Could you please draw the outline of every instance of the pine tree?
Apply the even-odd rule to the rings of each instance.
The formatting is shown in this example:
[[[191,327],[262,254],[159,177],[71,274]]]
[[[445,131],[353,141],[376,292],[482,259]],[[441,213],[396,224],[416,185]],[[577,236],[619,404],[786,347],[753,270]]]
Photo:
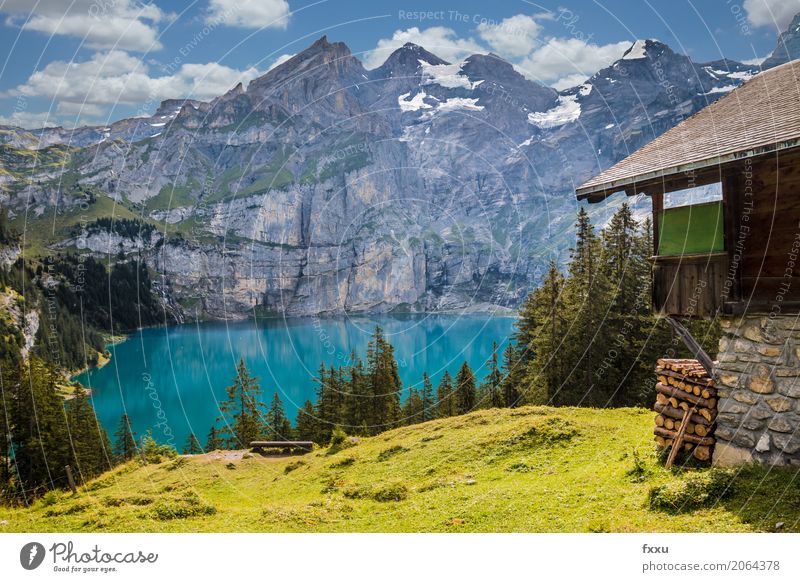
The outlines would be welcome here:
[[[536,323],[527,336],[527,341],[531,342],[530,352],[537,354],[527,365],[523,382],[519,388],[524,394],[524,400],[530,404],[545,404],[552,400],[557,399],[566,376],[563,362],[569,350],[564,344],[566,314],[562,296],[564,285],[564,279],[555,262],[551,262],[546,276],[541,286],[530,294],[529,306],[531,317]]]
[[[333,367],[329,371],[323,362],[321,363],[315,381],[317,385],[316,390],[315,416],[317,420],[317,437],[314,442],[324,443],[329,441],[333,427],[337,425],[339,421],[337,411],[336,398],[334,392],[335,388],[333,384]]]
[[[75,473],[84,481],[101,473],[111,467],[110,458],[112,454],[110,442],[107,433],[99,423],[96,416],[90,400],[84,388],[79,383],[75,388],[74,396],[67,404],[67,415],[72,453],[72,460],[71,465]]]
[[[221,450],[226,448],[226,444],[224,440],[220,437],[219,432],[216,427],[212,426],[207,437],[206,450],[209,451]]]
[[[267,429],[266,431],[268,440],[288,440],[292,438],[292,427],[285,413],[282,401],[277,391],[274,395],[269,408],[266,414],[266,419]]]
[[[437,417],[437,408],[432,384],[427,372],[423,372],[423,387],[420,396],[421,402],[420,406],[421,410],[421,422],[426,422]]]
[[[487,366],[489,371],[481,387],[481,405],[487,407],[500,407],[504,406],[504,400],[502,391],[503,375],[499,367],[497,341],[492,343],[492,354],[490,358],[487,362]]]
[[[571,315],[566,327],[569,331],[561,345],[565,346],[559,352],[565,373],[558,393],[550,397],[554,403],[580,405],[606,405],[607,399],[604,382],[595,382],[595,371],[601,368],[608,351],[610,330],[602,324],[610,302],[608,281],[601,267],[601,246],[585,208],[580,207],[576,227],[576,243],[571,255],[568,280],[564,284],[563,294],[565,311]]]
[[[299,440],[310,441],[320,443],[324,442],[319,435],[318,426],[315,409],[313,404],[310,400],[306,400],[303,406],[298,412],[296,423],[296,432]]]
[[[114,434],[115,439],[114,450],[114,456],[117,462],[125,462],[135,457],[137,453],[136,436],[132,429],[130,418],[127,413],[123,413],[118,424],[117,430]]]
[[[474,410],[477,403],[477,394],[475,377],[473,372],[466,360],[462,365],[456,377],[456,391],[455,389],[456,414],[465,414]]]
[[[504,378],[502,384],[502,389],[504,404],[505,407],[514,407],[520,405],[520,397],[517,379],[519,375],[518,370],[521,365],[519,361],[519,351],[510,340],[503,354],[503,364]]]
[[[453,393],[453,380],[448,371],[445,371],[441,380],[437,388],[437,418],[444,418],[453,416],[456,410],[455,403],[455,399]]]
[[[367,423],[371,415],[372,400],[370,396],[371,387],[369,378],[365,370],[363,361],[353,353],[350,358],[349,375],[347,394],[343,424],[354,428],[365,436],[369,431],[364,432],[360,429]]]
[[[367,374],[369,378],[370,394],[372,401],[372,408],[370,417],[365,419],[372,434],[385,430],[398,422],[401,416],[400,397],[402,386],[397,363],[394,356],[394,350],[390,343],[385,340],[382,327],[376,326],[368,346],[367,355]]]
[[[195,455],[202,454],[203,450],[194,432],[191,432],[187,438],[187,440],[182,452],[183,454],[188,455]]]
[[[16,474],[19,482],[21,496],[27,500],[41,490],[66,486],[64,467],[72,461],[68,435],[68,427],[63,400],[56,391],[55,375],[52,369],[39,358],[31,356],[25,366],[22,380],[17,386],[17,392],[13,398],[13,406],[10,416]]]
[[[410,425],[422,422],[422,400],[420,391],[413,387],[409,388],[409,394],[405,402],[402,407],[402,413],[404,424]]]
[[[264,432],[261,412],[263,406],[260,400],[261,390],[255,378],[250,376],[249,371],[243,359],[240,359],[236,369],[236,376],[232,385],[227,388],[228,399],[220,404],[221,415],[217,420],[222,421],[223,427],[220,432],[228,448],[248,448],[250,442],[260,439]]]

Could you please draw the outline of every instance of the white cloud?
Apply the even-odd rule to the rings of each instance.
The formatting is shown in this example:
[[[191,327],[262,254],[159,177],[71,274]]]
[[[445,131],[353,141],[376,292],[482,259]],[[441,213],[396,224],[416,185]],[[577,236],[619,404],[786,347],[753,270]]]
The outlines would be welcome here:
[[[795,14],[800,13],[800,0],[744,0],[743,7],[747,13],[748,21],[754,26],[773,26],[782,31],[786,30]]]
[[[0,125],[7,125],[25,128],[37,129],[44,127],[54,127],[62,124],[57,122],[52,113],[44,112],[34,112],[21,111],[12,113],[9,117],[0,115]]]
[[[477,29],[479,36],[501,55],[514,58],[527,56],[540,42],[538,38],[542,28],[540,24],[531,16],[519,14],[495,23],[481,23]]]
[[[149,112],[163,99],[186,97],[208,99],[221,95],[240,82],[247,83],[260,73],[254,68],[241,71],[215,63],[185,64],[172,75],[160,76],[150,76],[147,65],[140,59],[122,51],[95,53],[88,61],[78,62],[53,61],[43,69],[32,74],[25,83],[7,93],[8,97],[18,95],[48,99],[56,105],[59,113],[89,115],[95,118],[105,113],[108,107],[117,104],[142,107],[142,114]]]
[[[631,45],[629,41],[600,45],[596,45],[574,38],[551,38],[543,46],[537,49],[519,63],[518,70],[528,78],[562,87],[573,80],[582,77],[581,81],[587,78],[599,70],[618,60]]]
[[[286,0],[210,0],[209,5],[210,11],[206,19],[208,23],[247,28],[275,28],[286,29],[290,16],[290,9]]]
[[[154,4],[144,4],[131,0],[117,0],[102,2],[95,0],[75,0],[69,3],[56,0],[41,0],[37,3],[26,0],[7,0],[0,4],[0,12],[8,15],[7,24],[20,26],[24,29],[51,35],[71,36],[82,39],[90,48],[113,48],[125,50],[148,51],[161,49],[157,24],[171,17]]]
[[[539,38],[542,30],[539,20],[545,19],[548,15],[530,15],[518,14],[496,23],[485,23],[478,25],[477,30],[481,40],[488,44],[497,54],[513,63],[518,71],[526,77],[561,90],[578,85],[600,69],[616,61],[632,44],[628,41],[599,45],[577,38]],[[381,65],[392,52],[408,42],[415,43],[449,62],[457,62],[472,54],[489,52],[480,42],[472,38],[459,38],[451,28],[436,26],[421,30],[416,27],[395,31],[391,37],[379,40],[376,48],[365,53],[363,60],[366,67],[371,69]]]
[[[590,76],[582,73],[575,73],[577,74],[568,75],[557,80],[557,81],[550,84],[555,90],[560,91],[580,85]]]
[[[282,54],[273,61],[269,66],[267,70],[269,71],[277,67],[287,61],[291,59],[291,58],[296,55],[292,54]]]
[[[363,60],[365,67],[371,69],[380,66],[393,51],[410,42],[421,46],[432,53],[449,62],[457,62],[472,54],[489,52],[484,47],[471,38],[458,38],[454,30],[440,26],[434,26],[421,31],[417,26],[404,30],[396,30],[391,38],[379,40],[376,48],[364,54]]]

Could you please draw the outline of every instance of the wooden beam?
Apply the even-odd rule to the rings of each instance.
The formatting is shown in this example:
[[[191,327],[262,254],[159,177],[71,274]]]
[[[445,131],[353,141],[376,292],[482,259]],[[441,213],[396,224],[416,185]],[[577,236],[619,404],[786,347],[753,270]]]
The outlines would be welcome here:
[[[713,361],[694,338],[686,327],[681,324],[678,320],[668,315],[666,319],[668,323],[693,355],[704,368],[710,378],[714,379],[715,377]]]
[[[673,442],[672,447],[665,466],[666,469],[670,469],[673,464],[679,450],[683,442],[684,437],[689,421],[691,414],[690,410],[685,410],[676,438]]]

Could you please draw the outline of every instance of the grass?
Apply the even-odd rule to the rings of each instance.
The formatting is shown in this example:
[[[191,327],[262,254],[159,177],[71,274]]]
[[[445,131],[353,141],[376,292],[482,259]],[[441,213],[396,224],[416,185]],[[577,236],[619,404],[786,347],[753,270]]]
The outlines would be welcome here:
[[[83,486],[76,497],[64,492],[51,493],[27,509],[0,508],[0,531],[257,532],[359,531],[366,532],[695,532],[800,531],[800,492],[796,468],[745,467],[738,470],[701,469],[663,470],[652,445],[652,412],[640,409],[605,410],[570,408],[529,407],[484,411],[397,429],[374,437],[358,439],[335,453],[323,448],[303,456],[268,458],[228,451],[174,459],[151,465],[126,464]]]
[[[33,212],[29,212],[28,216],[21,214],[11,221],[12,226],[24,235],[26,253],[27,257],[40,257],[50,254],[48,246],[60,241],[69,236],[72,228],[84,222],[90,224],[99,218],[110,217],[117,219],[141,219],[141,217],[122,204],[117,203],[110,197],[103,195],[97,195],[94,202],[86,208],[74,207],[66,211],[55,211],[53,207],[49,207],[41,216],[36,217]],[[153,221],[144,220],[151,224],[159,224]]]
[[[166,210],[190,206],[197,202],[191,195],[192,191],[199,189],[199,185],[196,180],[191,180],[186,186],[167,185],[163,187],[156,196],[148,199],[145,203],[145,211],[148,213],[158,210]]]

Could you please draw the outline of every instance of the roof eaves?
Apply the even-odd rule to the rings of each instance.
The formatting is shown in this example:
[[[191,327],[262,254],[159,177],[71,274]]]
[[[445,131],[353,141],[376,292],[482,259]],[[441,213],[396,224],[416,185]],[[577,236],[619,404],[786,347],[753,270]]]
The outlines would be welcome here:
[[[676,165],[628,177],[586,186],[594,180],[589,180],[576,189],[577,200],[592,198],[591,202],[597,202],[615,193],[636,185],[664,179],[677,174],[690,172],[739,160],[793,148],[800,146],[800,137],[782,142],[771,143],[754,148],[684,164]]]

